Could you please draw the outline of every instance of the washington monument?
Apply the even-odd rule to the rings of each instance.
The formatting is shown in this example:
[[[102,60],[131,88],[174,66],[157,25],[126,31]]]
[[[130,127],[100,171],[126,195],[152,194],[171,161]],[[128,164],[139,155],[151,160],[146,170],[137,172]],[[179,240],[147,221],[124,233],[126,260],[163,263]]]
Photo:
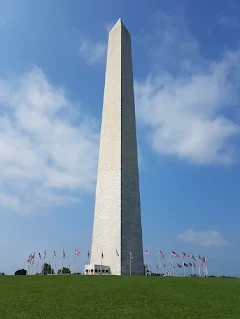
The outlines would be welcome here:
[[[131,39],[128,31],[121,20],[119,19],[109,33],[107,58],[101,130],[99,156],[93,230],[91,256],[91,265],[100,265],[101,270],[97,269],[95,273],[103,271],[109,267],[105,272],[118,275],[144,275],[141,216],[139,185],[138,159],[137,152],[136,129],[133,82],[132,60],[131,53]]]

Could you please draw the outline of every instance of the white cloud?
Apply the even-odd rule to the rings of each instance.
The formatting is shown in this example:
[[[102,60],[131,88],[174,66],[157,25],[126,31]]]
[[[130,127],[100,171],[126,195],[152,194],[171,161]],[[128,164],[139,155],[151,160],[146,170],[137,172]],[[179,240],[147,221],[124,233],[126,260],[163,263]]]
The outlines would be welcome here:
[[[165,154],[178,157],[199,164],[222,164],[227,165],[239,159],[239,153],[235,142],[240,136],[240,125],[228,114],[235,111],[234,107],[239,104],[240,70],[240,49],[234,52],[226,51],[221,60],[215,62],[206,60],[201,54],[198,44],[187,29],[182,15],[169,15],[161,13],[157,17],[158,32],[151,37],[146,37],[144,40],[149,47],[153,38],[157,45],[154,50],[150,50],[150,56],[154,64],[154,69],[143,82],[137,81],[135,87],[137,114],[141,122],[147,126],[149,131],[149,141],[153,149],[160,154]]]
[[[187,242],[201,246],[223,246],[227,244],[227,242],[221,235],[221,234],[216,231],[212,230],[208,231],[195,231],[190,229],[178,235],[179,240],[180,239]]]
[[[22,212],[28,212],[53,205],[77,202],[79,195],[79,191],[87,191],[92,190],[94,186],[96,170],[98,137],[96,125],[93,119],[83,117],[80,111],[74,122],[71,116],[76,109],[66,97],[64,90],[53,86],[39,68],[35,67],[32,71],[18,78],[0,79],[0,202],[0,206]]]
[[[106,23],[105,24],[105,29],[107,33],[108,34],[113,27],[116,22],[111,22],[113,21]]]
[[[92,65],[103,61],[106,57],[107,48],[107,44],[105,42],[101,42],[97,41],[98,42],[93,42],[88,39],[85,37],[81,37],[79,47],[80,56],[83,58],[88,65]]]

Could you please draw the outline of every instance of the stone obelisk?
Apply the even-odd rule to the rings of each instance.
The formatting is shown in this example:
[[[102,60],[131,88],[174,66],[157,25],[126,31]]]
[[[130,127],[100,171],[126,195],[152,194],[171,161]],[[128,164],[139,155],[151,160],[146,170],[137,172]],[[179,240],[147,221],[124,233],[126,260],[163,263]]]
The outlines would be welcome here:
[[[93,230],[91,257],[91,265],[106,265],[110,267],[111,274],[117,274],[124,275],[131,274],[144,274],[140,201],[137,147],[133,79],[131,48],[131,39],[128,31],[120,19],[119,19],[109,33],[103,107],[98,169]]]

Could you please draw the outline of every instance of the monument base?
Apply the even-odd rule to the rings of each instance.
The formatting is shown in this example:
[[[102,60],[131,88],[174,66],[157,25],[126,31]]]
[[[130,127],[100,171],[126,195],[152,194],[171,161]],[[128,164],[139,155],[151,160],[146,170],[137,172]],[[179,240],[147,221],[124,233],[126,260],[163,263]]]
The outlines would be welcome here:
[[[99,265],[87,264],[86,266],[85,264],[85,269],[84,274],[87,275],[111,275],[110,267],[105,265]]]

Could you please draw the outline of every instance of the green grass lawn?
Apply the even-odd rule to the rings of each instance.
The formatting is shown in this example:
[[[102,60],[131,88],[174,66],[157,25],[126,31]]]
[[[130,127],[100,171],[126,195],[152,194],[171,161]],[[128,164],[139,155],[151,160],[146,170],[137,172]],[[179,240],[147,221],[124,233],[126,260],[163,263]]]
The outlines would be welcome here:
[[[185,318],[211,319],[209,318],[224,319],[232,318],[240,319],[240,279],[193,278],[163,277],[93,276],[0,276],[0,319],[17,318],[27,319],[48,318],[100,318],[129,318],[160,319]]]

